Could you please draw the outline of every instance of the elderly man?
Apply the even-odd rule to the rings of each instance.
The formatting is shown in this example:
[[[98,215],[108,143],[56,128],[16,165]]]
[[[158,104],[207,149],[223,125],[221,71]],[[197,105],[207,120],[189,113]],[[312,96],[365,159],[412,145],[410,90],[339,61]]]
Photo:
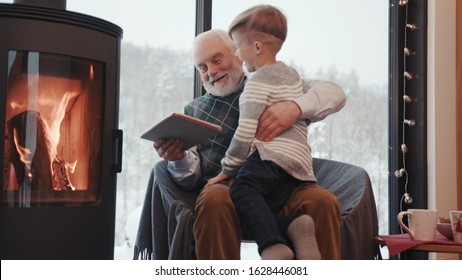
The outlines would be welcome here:
[[[222,133],[187,151],[183,151],[181,141],[174,139],[162,139],[153,143],[158,155],[164,159],[156,164],[151,173],[135,246],[134,258],[173,259],[240,259],[240,246],[242,239],[247,237],[245,228],[235,211],[227,185],[218,184],[202,189],[208,179],[218,174],[221,168],[220,161],[224,156],[238,124],[239,110],[239,97],[247,80],[242,68],[242,61],[236,56],[233,42],[224,30],[211,30],[196,36],[193,47],[193,59],[207,93],[185,106],[184,113],[222,126]],[[264,141],[269,141],[290,126],[298,119],[304,119],[308,121],[318,121],[342,108],[346,99],[344,92],[339,86],[327,81],[304,81],[304,95],[296,100],[277,103],[267,109],[260,118],[256,137]],[[309,214],[315,222],[315,234],[322,259],[340,259],[340,215],[338,202],[335,196],[323,187],[314,184],[307,186],[301,186],[294,191],[283,208],[282,215]]]

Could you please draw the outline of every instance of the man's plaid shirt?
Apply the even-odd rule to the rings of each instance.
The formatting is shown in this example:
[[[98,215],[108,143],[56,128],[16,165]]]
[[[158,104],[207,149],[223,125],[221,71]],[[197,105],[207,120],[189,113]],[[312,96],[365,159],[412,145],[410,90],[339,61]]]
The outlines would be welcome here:
[[[198,150],[201,161],[201,179],[205,181],[210,178],[216,176],[221,170],[221,161],[232,139],[238,125],[239,111],[239,99],[244,87],[245,80],[243,80],[232,94],[224,97],[215,96],[208,93],[194,100],[184,107],[185,114],[213,123],[222,127],[221,133],[198,145]]]

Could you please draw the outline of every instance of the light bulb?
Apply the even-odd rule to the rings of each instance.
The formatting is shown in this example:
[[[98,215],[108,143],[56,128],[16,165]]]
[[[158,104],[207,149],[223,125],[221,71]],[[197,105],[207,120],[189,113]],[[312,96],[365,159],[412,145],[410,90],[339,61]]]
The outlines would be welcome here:
[[[411,80],[418,79],[419,77],[418,75],[410,73],[410,72],[405,71],[404,73],[403,73],[405,77],[409,80]]]
[[[402,144],[401,147],[401,149],[403,153],[407,153],[408,152],[408,148],[406,144]]]
[[[403,168],[400,169],[395,171],[395,177],[399,178],[403,176],[404,173],[406,173],[406,170]]]
[[[410,119],[412,120],[410,120],[406,119],[402,122],[405,124],[409,125],[411,127],[415,125],[415,120]]]
[[[410,204],[414,201],[413,200],[409,193],[406,192],[404,195],[404,200],[406,204]]]
[[[399,0],[399,5],[402,6],[406,6],[408,4],[408,0]]]
[[[413,31],[414,31],[420,28],[415,24],[414,23],[412,24],[406,24],[406,27]]]
[[[404,47],[404,54],[407,56],[411,56],[416,54],[416,52],[411,50],[410,49],[406,47],[405,49]]]

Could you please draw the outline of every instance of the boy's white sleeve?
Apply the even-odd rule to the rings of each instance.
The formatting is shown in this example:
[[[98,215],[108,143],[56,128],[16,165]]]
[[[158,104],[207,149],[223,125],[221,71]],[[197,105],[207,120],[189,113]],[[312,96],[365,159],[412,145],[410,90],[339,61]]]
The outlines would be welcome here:
[[[337,112],[342,109],[346,102],[346,95],[340,86],[332,82],[321,80],[303,80],[303,84],[304,94],[293,100],[300,108],[302,112],[300,119],[308,120],[313,122],[322,120],[329,115]]]

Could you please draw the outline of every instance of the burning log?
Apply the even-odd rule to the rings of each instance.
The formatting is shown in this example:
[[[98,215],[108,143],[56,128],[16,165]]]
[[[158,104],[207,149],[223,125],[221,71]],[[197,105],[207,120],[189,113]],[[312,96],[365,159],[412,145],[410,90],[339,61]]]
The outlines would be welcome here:
[[[53,159],[52,165],[53,177],[53,190],[75,190],[75,189],[71,184],[69,180],[69,176],[67,171],[65,162],[62,160],[57,156]]]
[[[17,181],[20,188],[30,185],[32,189],[47,190],[51,188],[52,184],[51,180],[52,176],[50,168],[51,164],[49,152],[49,143],[46,136],[45,126],[42,120],[40,113],[35,111],[24,111],[11,118],[7,123],[9,136],[8,137],[10,144],[10,159],[15,171]],[[24,148],[29,151],[28,155],[24,155]]]
[[[20,188],[25,188],[30,187],[31,189],[44,190],[73,190],[75,189],[70,182],[65,162],[56,155],[53,154],[48,137],[47,128],[39,112],[29,110],[18,114],[7,121],[10,146],[10,161],[14,168],[16,179]]]

